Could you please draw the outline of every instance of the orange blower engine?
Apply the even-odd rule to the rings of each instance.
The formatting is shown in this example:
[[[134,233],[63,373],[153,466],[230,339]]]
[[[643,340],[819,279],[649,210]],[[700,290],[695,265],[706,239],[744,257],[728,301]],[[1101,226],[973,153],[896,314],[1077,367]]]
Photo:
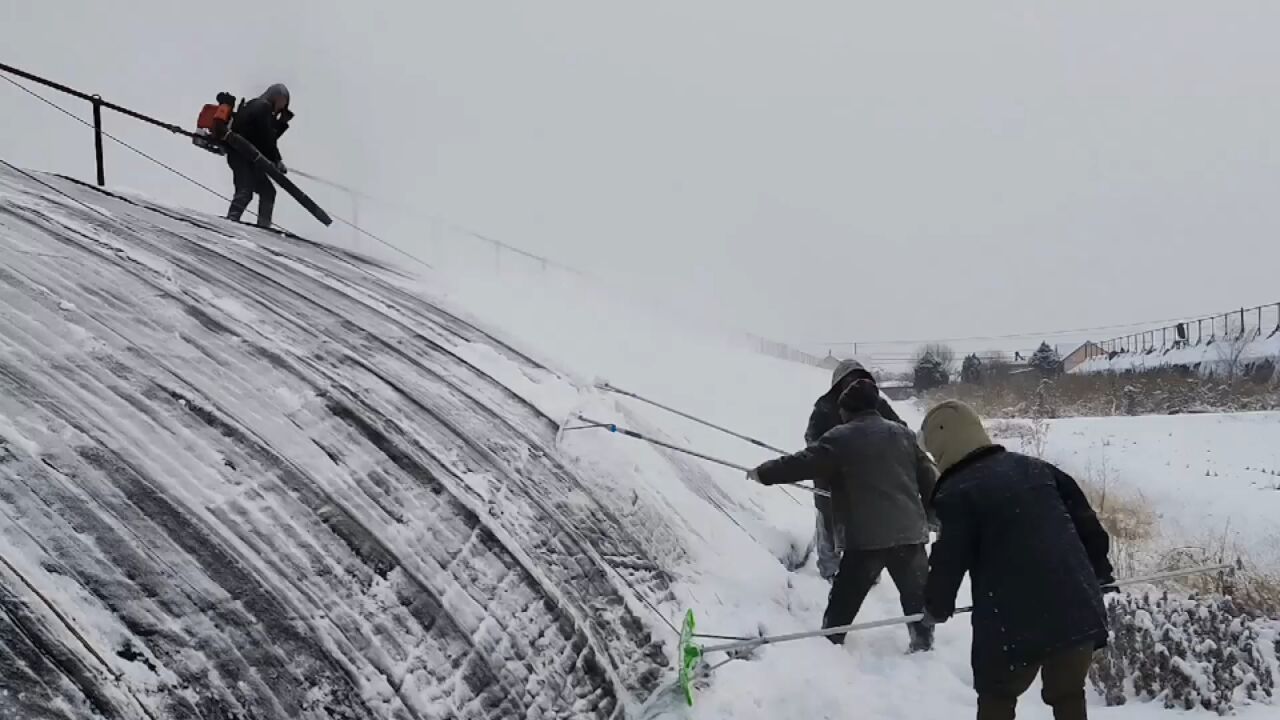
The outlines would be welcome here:
[[[223,141],[230,127],[234,112],[236,97],[226,92],[222,92],[217,95],[217,103],[204,105],[198,116],[193,142],[196,146],[218,155],[226,155],[227,148]]]

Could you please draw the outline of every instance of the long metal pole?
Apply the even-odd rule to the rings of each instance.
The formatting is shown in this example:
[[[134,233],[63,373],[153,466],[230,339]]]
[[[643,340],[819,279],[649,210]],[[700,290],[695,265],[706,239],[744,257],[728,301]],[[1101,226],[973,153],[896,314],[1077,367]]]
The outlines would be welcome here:
[[[822,637],[887,626],[917,622],[924,618],[923,614],[912,615],[853,624],[819,630],[747,639],[737,642],[708,646],[701,649],[703,654],[720,651],[728,652],[812,637]],[[1118,581],[1103,588],[1117,588],[1137,584],[1150,583],[1187,576],[1232,569],[1231,563],[1160,573]],[[973,608],[969,606],[956,609],[956,613],[972,612]]]
[[[618,388],[608,383],[600,383],[596,388],[637,400],[719,431],[765,449],[785,455],[790,453],[756,439],[715,424],[674,408],[629,391]]]
[[[606,383],[600,383],[596,388],[638,400],[651,405],[740,439],[757,446],[786,456],[787,451],[774,447],[754,438],[749,437],[663,404],[629,391],[623,390]],[[784,494],[794,502],[800,503],[795,497],[789,493]],[[796,486],[802,489],[810,489],[804,486]]]
[[[588,424],[592,428],[598,428],[646,442],[650,444],[744,472],[750,472],[750,468],[687,448],[656,439],[628,429],[623,428],[611,423],[603,423],[592,420],[583,416],[579,416],[579,420]],[[829,497],[830,493],[823,490],[799,484],[790,484],[785,487],[792,487],[804,490],[814,494]],[[587,428],[566,428],[566,431],[576,429],[589,429]]]

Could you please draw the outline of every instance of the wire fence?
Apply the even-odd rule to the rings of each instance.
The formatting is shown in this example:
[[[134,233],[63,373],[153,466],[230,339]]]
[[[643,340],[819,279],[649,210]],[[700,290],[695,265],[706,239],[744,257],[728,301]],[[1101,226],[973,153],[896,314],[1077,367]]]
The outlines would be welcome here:
[[[819,356],[799,349],[785,343],[775,341],[749,333],[744,333],[743,336],[745,341],[754,351],[768,356],[821,368],[831,367],[839,361],[830,356]]]

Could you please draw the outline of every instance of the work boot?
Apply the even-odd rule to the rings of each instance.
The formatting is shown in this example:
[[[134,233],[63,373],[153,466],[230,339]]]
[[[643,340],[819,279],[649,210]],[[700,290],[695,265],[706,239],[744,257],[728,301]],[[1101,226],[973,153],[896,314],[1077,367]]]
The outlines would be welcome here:
[[[259,208],[256,223],[257,227],[268,229],[272,227],[273,204],[262,197],[259,202]]]
[[[911,653],[931,651],[933,647],[934,631],[933,627],[927,627],[920,623],[909,623],[908,628],[910,638],[909,651]]]

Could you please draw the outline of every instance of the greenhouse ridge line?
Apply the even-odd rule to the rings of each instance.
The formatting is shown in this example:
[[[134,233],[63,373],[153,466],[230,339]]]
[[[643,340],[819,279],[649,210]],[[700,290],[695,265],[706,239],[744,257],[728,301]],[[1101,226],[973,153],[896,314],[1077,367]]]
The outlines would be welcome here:
[[[162,122],[138,112],[102,100],[99,96],[87,94],[0,62],[0,77],[20,90],[95,131],[98,138],[96,149],[98,169],[97,181],[99,186],[105,185],[102,156],[101,135],[107,138],[171,173],[225,201],[231,201],[225,195],[109,133],[101,128],[101,108],[105,107],[147,123],[187,137],[194,137],[194,134],[178,126]],[[13,74],[93,103],[95,122],[90,122],[12,79],[8,74]],[[430,269],[430,264],[406,250],[339,216],[333,216],[338,222],[406,257],[416,263]],[[274,223],[277,228],[289,232],[284,226]]]
[[[185,137],[195,137],[195,134],[177,125],[161,121],[144,114],[104,100],[99,95],[92,95],[4,63],[0,63],[0,77],[19,89],[107,138],[194,185],[225,201],[229,201],[225,195],[101,129],[101,109],[106,108]],[[426,215],[427,219],[439,222],[460,233],[483,241],[517,255],[582,276],[589,276],[583,271],[568,264],[539,255],[465,227],[440,216]],[[92,103],[94,107],[94,122],[90,122],[9,77],[10,74]],[[356,196],[365,198],[421,216],[418,212],[409,210],[406,203],[393,202],[373,196],[336,182],[294,169],[294,174]],[[432,266],[412,253],[345,218],[334,215],[336,221],[427,268]],[[96,149],[98,169],[97,181],[100,186],[105,185],[101,141],[99,136]],[[277,224],[280,229],[288,230]]]
[[[219,198],[229,202],[226,196],[137,148],[104,131],[101,126],[101,108],[108,108],[185,137],[194,137],[193,133],[179,127],[105,101],[99,96],[89,94],[0,62],[0,76],[25,93],[50,106],[94,131],[98,186],[105,186],[102,143],[104,136],[156,165]],[[458,224],[440,216],[426,215],[425,217],[460,234],[487,243],[497,251],[504,251],[538,262],[544,271],[550,267],[567,272],[613,291],[616,285],[575,267],[528,251]],[[94,111],[94,122],[90,122],[9,77],[8,73],[92,103]],[[431,265],[413,253],[376,235],[345,218],[334,216],[337,221],[372,239],[425,268],[432,269]],[[424,216],[419,212],[407,209],[407,204],[391,202],[373,197],[343,185],[295,170],[296,174],[358,196],[369,198],[394,208],[398,207],[412,215]],[[787,352],[760,352],[794,360],[804,354],[781,343],[769,341],[769,345],[783,347]],[[286,232],[292,232],[278,223],[274,226]],[[751,333],[744,333],[754,339],[762,339]],[[815,364],[819,358],[813,358],[809,364]],[[646,298],[651,303],[655,298]]]
[[[0,62],[0,74],[9,84],[95,131],[99,186],[104,185],[102,142],[103,136],[172,174],[224,201],[230,201],[226,195],[102,129],[101,110],[105,108],[184,137],[192,137],[193,133],[179,126],[161,121],[141,113]],[[1171,330],[1171,323],[1202,323],[1208,319],[1211,338],[1216,337],[1215,321],[1245,310],[1231,310],[1213,315],[1187,316],[1049,331],[893,340],[857,340],[810,342],[793,344],[769,340],[748,332],[749,337],[763,341],[759,352],[811,365],[820,363],[821,358],[798,348],[808,346],[828,349],[852,347],[857,355],[859,346],[895,346],[958,342],[1012,340],[1035,338],[1048,339],[1111,330],[1132,330],[1136,332],[1101,341],[1108,350],[1122,350],[1139,342],[1145,343],[1147,334]],[[609,287],[613,284],[571,265],[529,251],[461,225],[441,216],[415,209],[406,203],[388,200],[312,174],[296,170],[294,174],[360,198],[366,198],[405,214],[429,220],[455,232],[489,244],[497,251],[505,251],[541,264],[543,268],[553,267]],[[93,105],[94,122],[88,121],[13,79],[10,74],[89,102]],[[334,215],[335,220],[429,270],[432,265],[414,253],[367,230],[351,220]],[[904,361],[891,351],[877,356],[885,362]],[[1260,317],[1267,305],[1254,308]],[[1273,335],[1280,331],[1279,323]],[[289,231],[276,223],[276,227]]]

